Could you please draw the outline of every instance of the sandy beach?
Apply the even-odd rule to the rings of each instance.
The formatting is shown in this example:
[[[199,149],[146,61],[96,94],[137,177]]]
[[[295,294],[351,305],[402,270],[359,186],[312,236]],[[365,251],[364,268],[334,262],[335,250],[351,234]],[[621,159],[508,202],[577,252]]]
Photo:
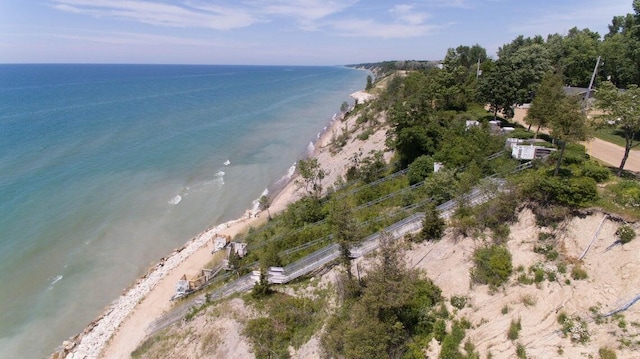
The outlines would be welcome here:
[[[131,353],[146,337],[148,326],[170,309],[173,303],[169,300],[175,292],[176,282],[184,275],[190,276],[197,273],[213,259],[211,239],[218,235],[233,236],[265,221],[267,216],[266,212],[254,213],[247,211],[243,217],[206,230],[166,257],[159,260],[157,265],[149,269],[148,273],[138,280],[117,299],[79,335],[63,343],[63,347],[59,357],[74,358],[122,358],[129,357]],[[331,153],[328,148],[334,136],[341,134],[345,128],[352,130],[356,127],[356,116],[352,116],[346,121],[337,118],[329,124],[316,143],[313,155],[328,174],[323,182],[324,189],[335,183],[351,164],[352,155],[359,152],[366,157],[371,151],[384,149],[385,131],[377,131],[365,141],[356,139],[357,132],[338,153]],[[300,198],[302,194],[293,178],[271,201],[270,212],[274,214],[284,210],[288,204]],[[360,91],[350,95],[361,104],[371,98],[370,94]],[[384,159],[389,159],[391,154],[387,152]]]

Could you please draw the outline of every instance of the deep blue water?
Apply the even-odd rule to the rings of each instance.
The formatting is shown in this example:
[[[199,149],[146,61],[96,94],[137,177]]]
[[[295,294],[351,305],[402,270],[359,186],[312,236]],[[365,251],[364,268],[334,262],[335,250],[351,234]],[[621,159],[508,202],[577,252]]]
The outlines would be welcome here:
[[[265,189],[281,178],[338,110],[342,102],[350,101],[348,95],[364,87],[366,72],[336,67],[187,66],[165,65],[0,65],[0,358],[40,358],[50,353],[61,341],[78,332],[154,262],[206,228],[239,217]]]

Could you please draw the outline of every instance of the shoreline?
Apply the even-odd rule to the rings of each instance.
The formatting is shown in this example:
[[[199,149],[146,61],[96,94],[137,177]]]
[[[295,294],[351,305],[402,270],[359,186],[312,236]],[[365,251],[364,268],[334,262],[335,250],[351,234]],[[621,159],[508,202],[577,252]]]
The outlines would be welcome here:
[[[232,238],[250,227],[266,220],[266,211],[256,211],[254,200],[240,218],[234,219],[207,229],[192,238],[148,269],[146,273],[137,279],[80,333],[64,341],[53,354],[52,358],[96,358],[129,357],[131,353],[145,339],[148,326],[174,305],[170,300],[175,291],[175,284],[182,275],[196,273],[211,261],[212,238],[218,235],[226,235]],[[331,185],[344,170],[345,160],[335,161],[328,157],[323,156],[332,136],[341,130],[343,119],[342,114],[333,116],[324,128],[319,132],[315,141],[311,141],[307,150],[301,158],[317,158],[323,168],[328,168],[330,174],[326,180]],[[272,215],[279,213],[301,196],[295,180],[297,174],[291,170],[280,179],[267,187],[268,191],[275,190],[269,209]],[[350,95],[359,103],[362,103],[362,90]],[[284,181],[280,189],[277,183]]]

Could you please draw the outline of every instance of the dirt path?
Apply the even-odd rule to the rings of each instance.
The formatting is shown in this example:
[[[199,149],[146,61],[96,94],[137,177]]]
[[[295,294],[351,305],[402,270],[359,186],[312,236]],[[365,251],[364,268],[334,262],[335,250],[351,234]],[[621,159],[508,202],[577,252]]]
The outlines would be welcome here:
[[[591,139],[591,141],[584,143],[588,154],[593,157],[607,164],[617,168],[619,166],[624,154],[624,148],[609,142],[597,138]],[[625,170],[636,172],[640,172],[640,151],[632,150],[625,165]],[[527,111],[526,109],[515,109],[514,121],[528,128],[528,126],[524,121]],[[549,129],[543,128],[539,131],[542,133],[548,133]]]

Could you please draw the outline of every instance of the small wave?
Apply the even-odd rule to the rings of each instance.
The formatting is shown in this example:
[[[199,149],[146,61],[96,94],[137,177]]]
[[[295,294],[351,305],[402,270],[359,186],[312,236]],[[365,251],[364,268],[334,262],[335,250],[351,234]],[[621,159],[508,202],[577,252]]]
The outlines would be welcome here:
[[[48,290],[51,290],[57,282],[59,282],[62,278],[63,280],[63,275],[57,275],[51,279],[51,282],[48,288]]]
[[[218,177],[222,177],[226,174],[225,173],[224,171],[220,171],[216,173],[215,176]]]
[[[231,164],[230,160],[227,159],[225,162],[222,163],[226,166],[227,166]]]
[[[297,164],[295,161],[289,168],[286,174],[280,179],[276,182],[276,185],[281,185],[290,181],[293,177],[295,173]]]
[[[176,205],[181,202],[183,198],[182,197],[181,195],[176,195],[176,196],[167,202],[171,205]]]
[[[315,146],[313,142],[310,142],[307,147],[307,152],[312,155],[315,150]]]

